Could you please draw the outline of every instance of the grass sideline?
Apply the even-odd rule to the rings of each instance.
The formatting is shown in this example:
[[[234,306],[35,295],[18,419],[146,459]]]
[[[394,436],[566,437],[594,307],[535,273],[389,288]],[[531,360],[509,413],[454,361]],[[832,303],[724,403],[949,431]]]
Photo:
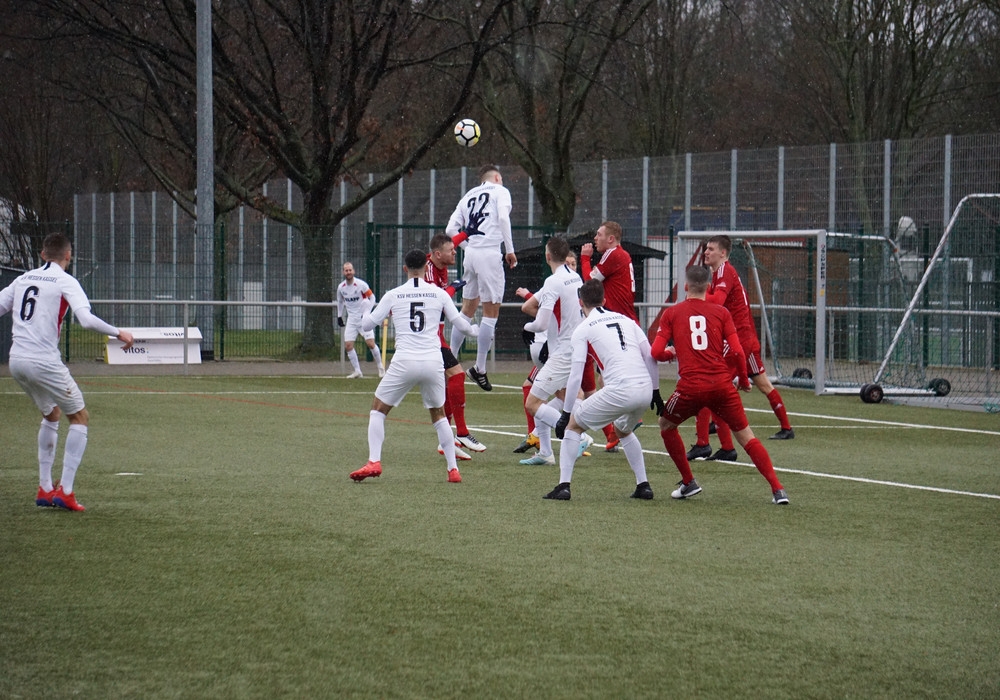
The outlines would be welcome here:
[[[367,458],[367,414],[376,380],[291,377],[79,377],[91,414],[90,443],[76,483],[86,514],[35,508],[37,414],[11,379],[0,378],[0,417],[5,427],[0,492],[0,697],[719,697],[996,697],[1000,691],[1000,557],[999,419],[995,415],[862,403],[854,397],[815,397],[805,391],[783,390],[798,437],[783,443],[766,442],[792,501],[788,508],[771,506],[769,490],[740,449],[740,464],[694,463],[704,493],[688,502],[673,502],[668,495],[678,477],[654,427],[639,429],[656,500],[641,503],[627,498],[635,483],[623,457],[598,450],[578,464],[570,503],[540,499],[558,480],[557,467],[521,467],[512,451],[523,433],[519,374],[490,374],[498,389],[487,395],[469,383],[467,416],[489,451],[461,464],[464,483],[449,485],[425,411],[414,394],[389,415],[383,477],[356,485],[346,477]],[[763,396],[756,392],[745,397],[752,425],[761,438],[778,428]],[[63,424],[56,475],[67,430]],[[690,445],[694,426],[681,428]]]

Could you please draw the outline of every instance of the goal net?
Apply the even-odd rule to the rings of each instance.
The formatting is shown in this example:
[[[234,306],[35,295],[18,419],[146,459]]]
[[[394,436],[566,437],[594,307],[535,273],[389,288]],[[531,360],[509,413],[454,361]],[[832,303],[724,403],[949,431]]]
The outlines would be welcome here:
[[[873,379],[876,386],[914,383],[923,378],[925,387],[937,398],[934,402],[951,407],[1000,412],[1000,250],[1000,193],[969,194],[959,202],[936,246],[929,236],[901,223],[899,241],[901,264],[914,289],[903,310],[898,325]],[[911,397],[907,402],[918,403],[927,401]]]
[[[934,362],[932,329],[942,338],[951,336],[960,317],[968,326],[977,312],[956,309],[945,328],[904,318],[917,286],[922,260],[912,255],[912,237],[921,234],[911,222],[901,229],[903,247],[889,237],[813,230],[757,231],[681,231],[676,273],[681,280],[684,266],[700,258],[700,250],[707,237],[723,233],[734,240],[730,260],[743,279],[769,373],[775,383],[814,389],[817,394],[858,393],[865,401],[880,401],[883,396],[929,398],[939,401],[945,396],[972,389],[958,380],[968,369],[962,360],[962,372],[946,371],[945,363]],[[984,338],[994,331],[984,328],[974,334]]]

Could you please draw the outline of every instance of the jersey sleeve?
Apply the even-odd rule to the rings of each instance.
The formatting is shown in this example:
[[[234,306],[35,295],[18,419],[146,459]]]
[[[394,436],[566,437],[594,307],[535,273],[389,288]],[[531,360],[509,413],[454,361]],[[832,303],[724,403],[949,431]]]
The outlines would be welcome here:
[[[12,284],[0,291],[0,316],[1,316],[11,311],[13,307],[14,293],[14,285]]]
[[[78,281],[73,277],[69,275],[64,275],[60,283],[60,292],[73,312],[78,315],[81,309],[90,309],[91,305],[89,299]]]
[[[370,317],[374,323],[373,328],[379,325],[381,321],[388,317],[395,299],[395,294],[391,291],[386,293],[380,301],[369,312],[365,314],[365,318]]]
[[[509,190],[501,186],[500,191],[503,194],[497,204],[497,210],[499,219],[498,224],[500,228],[506,253],[514,253],[510,214],[512,210],[512,199]]]

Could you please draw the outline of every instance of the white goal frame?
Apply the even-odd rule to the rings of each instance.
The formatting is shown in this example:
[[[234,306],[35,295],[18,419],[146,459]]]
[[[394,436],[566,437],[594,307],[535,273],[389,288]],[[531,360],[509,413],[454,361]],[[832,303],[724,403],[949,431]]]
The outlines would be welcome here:
[[[679,231],[678,238],[681,242],[707,239],[716,235],[725,235],[735,240],[743,239],[812,238],[816,239],[816,256],[815,306],[798,307],[802,310],[815,311],[815,336],[813,380],[815,394],[842,393],[827,389],[826,384],[827,254],[827,229],[803,229],[798,230],[736,231],[721,230],[699,231]],[[766,315],[767,307],[756,270],[752,269],[753,282],[761,303],[761,326],[758,330],[761,335],[761,357],[766,357],[768,347],[774,348]],[[685,250],[675,257],[675,279],[684,280],[686,267],[694,262]],[[683,286],[682,282],[678,286],[678,302],[684,298]],[[849,393],[856,393],[857,389],[851,389]]]
[[[933,254],[929,260],[923,274],[905,311],[899,326],[876,373],[873,382],[877,383],[881,381],[891,360],[892,355],[907,327],[911,319],[936,266],[941,259],[944,251],[950,242],[952,230],[962,210],[968,201],[980,199],[1000,199],[1000,193],[977,193],[967,195],[961,199],[955,208]]]

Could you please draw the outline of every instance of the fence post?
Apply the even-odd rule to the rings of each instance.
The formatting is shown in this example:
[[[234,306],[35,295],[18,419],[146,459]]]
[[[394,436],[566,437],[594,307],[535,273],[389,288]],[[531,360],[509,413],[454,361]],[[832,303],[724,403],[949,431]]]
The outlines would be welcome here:
[[[225,219],[221,219],[215,229],[215,287],[214,298],[219,301],[228,301],[227,267],[226,236]],[[225,332],[227,324],[228,305],[221,305],[213,315],[215,319],[216,330],[219,336],[219,360],[225,360]]]
[[[1000,242],[1000,226],[995,228],[994,245],[994,251],[993,258],[994,262],[993,279],[993,303],[995,309],[1000,309],[1000,251],[998,251],[998,242]],[[992,340],[993,346],[993,357],[992,368],[996,370],[1000,369],[1000,321],[993,319],[993,336]]]
[[[380,298],[382,293],[380,281],[380,267],[381,231],[374,222],[370,221],[365,223],[365,269],[366,279],[376,298]],[[381,327],[375,329],[377,343],[384,343],[384,338],[381,337]]]
[[[668,257],[669,261],[668,270],[668,286],[667,301],[671,303],[678,301],[674,292],[675,278],[674,280],[675,250],[676,233],[675,228],[672,224],[668,229]]]
[[[921,353],[923,366],[926,367],[929,361],[929,316],[923,313],[921,321]],[[921,244],[923,264],[923,271],[926,273],[930,263],[930,234],[929,227],[926,223],[922,229],[922,239]],[[922,306],[925,310],[929,308],[929,289],[925,286],[922,296]]]

